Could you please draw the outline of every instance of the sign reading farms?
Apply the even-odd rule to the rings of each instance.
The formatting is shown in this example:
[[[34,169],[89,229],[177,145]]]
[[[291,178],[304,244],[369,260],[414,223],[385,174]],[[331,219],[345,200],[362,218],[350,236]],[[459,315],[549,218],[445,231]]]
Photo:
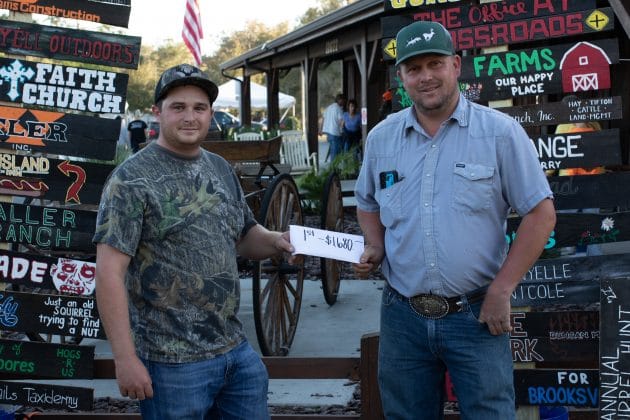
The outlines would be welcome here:
[[[109,66],[136,69],[139,63],[141,37],[128,36],[90,31],[86,31],[4,20],[0,20],[0,51],[10,54],[51,58],[61,60],[84,62]]]
[[[130,12],[130,4],[122,2],[110,2],[99,0],[92,0],[82,1],[77,4],[76,0],[32,0],[28,1],[20,0],[3,0],[1,3],[2,8],[21,13],[35,13],[58,17],[83,20],[93,22],[124,27],[128,27]]]
[[[510,98],[517,96],[564,93],[607,89],[611,88],[610,65],[619,63],[619,54],[618,43],[616,39],[547,46],[528,50],[521,50],[474,56],[467,56],[462,59],[462,73],[460,79],[460,88],[467,98],[474,101],[483,101]]]
[[[31,105],[35,105],[96,113],[108,113],[119,114],[123,113],[126,101],[125,97],[128,81],[128,75],[106,71],[71,67],[48,63],[36,63],[22,60],[2,58],[0,62],[0,80],[4,83],[0,84],[0,100]]]
[[[46,198],[46,199],[65,203],[86,204],[98,204],[103,185],[115,165],[110,165],[86,162],[53,159],[45,156],[29,156],[16,154],[0,153],[0,194]]]
[[[40,152],[54,154],[106,160],[114,159],[116,151],[116,144],[121,127],[120,121],[113,119],[91,117],[74,114],[66,114],[59,112],[32,110],[24,108],[4,107],[0,105],[0,148],[33,152]],[[12,169],[5,162],[2,166],[4,171]]]

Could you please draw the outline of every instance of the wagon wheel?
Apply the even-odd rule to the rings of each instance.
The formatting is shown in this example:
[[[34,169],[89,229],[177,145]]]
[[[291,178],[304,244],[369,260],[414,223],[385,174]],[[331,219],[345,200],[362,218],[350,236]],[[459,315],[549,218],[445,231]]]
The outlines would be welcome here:
[[[290,265],[283,256],[278,256],[254,263],[253,280],[253,300],[254,318],[257,337],[262,354],[266,356],[283,356],[287,355],[295,335],[302,301],[304,274],[304,264]],[[287,231],[290,224],[303,225],[302,211],[297,188],[291,176],[287,174],[281,174],[273,179],[266,189],[261,205],[259,221],[268,229],[276,231]]]
[[[321,212],[321,229],[339,232],[344,230],[343,200],[340,180],[338,175],[333,171],[327,179],[323,190]],[[326,258],[320,258],[322,278],[322,284],[325,300],[329,305],[333,305],[336,301],[340,285],[341,262],[337,260]]]

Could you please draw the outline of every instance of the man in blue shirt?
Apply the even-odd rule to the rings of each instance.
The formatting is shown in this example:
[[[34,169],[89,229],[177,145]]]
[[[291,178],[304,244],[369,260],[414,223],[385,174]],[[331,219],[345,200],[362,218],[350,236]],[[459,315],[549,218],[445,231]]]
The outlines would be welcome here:
[[[367,138],[364,162],[356,185],[357,211],[366,246],[360,262],[353,267],[362,276],[380,264],[387,281],[382,300],[379,357],[379,383],[385,416],[389,419],[442,419],[444,376],[449,371],[462,413],[468,419],[515,419],[513,367],[509,342],[511,293],[541,253],[555,224],[552,193],[527,135],[517,122],[500,112],[469,102],[458,92],[461,58],[455,54],[450,34],[439,23],[415,21],[397,34],[397,58],[398,74],[414,106],[391,115],[372,129]],[[524,217],[509,253],[505,237],[505,225],[510,208]]]

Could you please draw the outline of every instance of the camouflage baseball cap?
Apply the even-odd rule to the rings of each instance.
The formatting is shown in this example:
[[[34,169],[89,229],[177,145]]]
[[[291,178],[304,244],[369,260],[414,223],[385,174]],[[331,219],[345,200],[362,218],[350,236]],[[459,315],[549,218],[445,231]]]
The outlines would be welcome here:
[[[398,33],[396,37],[396,66],[410,58],[418,55],[430,53],[446,55],[454,55],[454,49],[450,33],[440,24],[436,22],[426,21],[417,21],[402,28]]]
[[[169,90],[177,86],[192,85],[198,86],[206,92],[209,98],[210,104],[214,103],[215,100],[218,95],[218,86],[210,80],[206,73],[202,72],[199,68],[186,64],[180,64],[164,71],[161,76],[156,86],[154,100],[156,104],[167,95]]]

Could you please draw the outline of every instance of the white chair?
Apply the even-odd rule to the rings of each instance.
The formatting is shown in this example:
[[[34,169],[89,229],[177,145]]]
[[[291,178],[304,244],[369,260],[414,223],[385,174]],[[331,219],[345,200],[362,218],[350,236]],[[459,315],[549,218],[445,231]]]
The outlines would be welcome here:
[[[244,141],[259,140],[263,140],[263,134],[260,132],[245,132],[241,133],[236,133],[233,138],[237,141]]]
[[[282,137],[281,157],[281,163],[292,165],[291,166],[290,174],[299,174],[314,170],[316,174],[318,170],[317,159],[317,153],[313,153],[309,154],[307,141],[302,132],[297,130],[288,130],[280,133]]]

